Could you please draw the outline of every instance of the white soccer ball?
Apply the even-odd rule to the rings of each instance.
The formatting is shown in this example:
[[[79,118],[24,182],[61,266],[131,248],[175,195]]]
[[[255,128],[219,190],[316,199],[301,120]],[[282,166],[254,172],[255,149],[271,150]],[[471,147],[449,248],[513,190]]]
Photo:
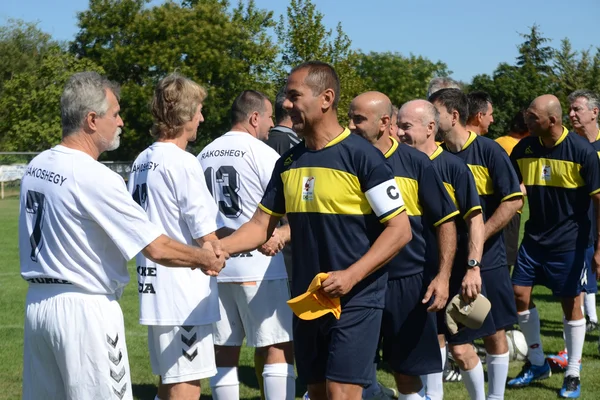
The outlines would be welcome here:
[[[509,361],[525,361],[527,356],[528,348],[525,338],[522,332],[518,330],[507,330],[506,335],[508,344],[509,354]]]

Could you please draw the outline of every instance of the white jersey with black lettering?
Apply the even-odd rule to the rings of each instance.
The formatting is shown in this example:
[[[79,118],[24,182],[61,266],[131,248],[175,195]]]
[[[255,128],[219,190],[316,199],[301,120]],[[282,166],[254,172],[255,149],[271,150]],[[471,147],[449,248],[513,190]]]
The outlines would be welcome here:
[[[243,132],[230,131],[215,140],[204,148],[198,156],[204,170],[206,180],[209,190],[215,199],[226,227],[237,229],[243,224],[251,219],[264,193],[269,182],[276,162],[280,155],[266,144],[247,133]],[[281,279],[287,278],[283,255],[279,253],[273,257],[268,257],[255,250],[251,252],[232,256],[217,278],[219,282],[242,282]]]
[[[141,153],[133,163],[128,184],[130,192],[136,202],[142,206],[151,221],[164,229],[168,237],[189,245],[196,245],[195,240],[213,232],[224,225],[219,220],[217,208],[206,186],[201,165],[194,156],[172,143],[156,142]],[[214,322],[220,319],[216,279],[205,275],[200,269],[193,270],[186,268],[168,268],[154,262],[139,254],[136,258],[140,299],[140,325],[202,325]]]
[[[120,296],[123,288],[130,280],[125,263],[162,234],[161,229],[150,222],[143,210],[132,199],[122,178],[84,152],[59,145],[36,156],[29,164],[21,183],[19,229],[19,246],[21,273],[22,277],[32,283],[42,283],[74,285],[90,293]]]

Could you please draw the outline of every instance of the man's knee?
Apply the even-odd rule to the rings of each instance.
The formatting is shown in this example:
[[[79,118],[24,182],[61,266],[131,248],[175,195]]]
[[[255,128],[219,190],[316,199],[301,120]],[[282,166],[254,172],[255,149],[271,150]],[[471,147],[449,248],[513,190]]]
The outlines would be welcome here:
[[[450,351],[454,359],[462,370],[469,370],[475,367],[479,359],[473,348],[472,344],[468,343],[467,344],[455,345],[449,346]]]
[[[396,373],[394,373],[394,377],[396,381],[397,387],[399,392],[403,394],[410,394],[417,393],[421,390],[423,386],[420,377],[416,376],[412,376]]]
[[[505,330],[501,329],[503,330],[498,330],[495,334],[488,336],[483,339],[485,348],[488,354],[503,354],[508,352],[508,345]]]

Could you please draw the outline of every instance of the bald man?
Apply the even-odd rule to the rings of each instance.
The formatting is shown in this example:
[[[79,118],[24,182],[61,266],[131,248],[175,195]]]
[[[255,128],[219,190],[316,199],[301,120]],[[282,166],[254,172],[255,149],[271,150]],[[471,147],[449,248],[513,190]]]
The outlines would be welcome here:
[[[437,344],[436,312],[444,308],[448,298],[448,284],[456,246],[456,229],[454,219],[458,212],[430,160],[422,153],[397,141],[391,136],[389,119],[393,111],[391,102],[384,94],[377,92],[367,92],[356,97],[351,103],[349,113],[351,131],[361,136],[381,151],[390,165],[406,204],[412,232],[412,241],[395,257],[387,265],[389,276],[381,331],[383,356],[392,369],[401,399],[425,399],[425,393],[419,375],[442,372],[442,362]],[[427,271],[430,263],[435,263],[439,273],[431,280]],[[371,392],[369,386],[364,391]]]
[[[439,114],[436,108],[426,100],[415,100],[404,104],[399,112],[398,121],[400,137],[402,142],[424,153],[431,159],[447,190],[461,214],[461,218],[456,219],[458,241],[450,287],[450,296],[460,293],[467,297],[472,296],[472,292],[477,290],[477,285],[481,285],[481,277],[478,269],[465,269],[468,259],[481,260],[483,251],[484,233],[484,224],[480,202],[473,176],[466,164],[459,158],[444,150],[436,144],[435,137],[439,124]],[[435,373],[423,377],[427,396],[432,400],[443,400],[443,377],[441,373]],[[445,362],[446,350],[444,311],[437,312],[438,332],[438,337],[442,359]],[[477,357],[471,345],[449,346],[454,350],[471,353],[470,357]],[[493,386],[489,392],[494,392]]]
[[[484,237],[485,243],[481,260],[469,259],[462,269],[479,269],[482,281],[481,293],[489,299],[492,305],[491,311],[480,329],[465,329],[454,335],[446,335],[451,351],[461,370],[461,375],[472,399],[485,399],[484,373],[480,360],[468,349],[473,340],[483,337],[488,363],[489,393],[487,399],[502,399],[508,370],[508,346],[504,330],[517,322],[517,314],[513,296],[503,237],[503,229],[521,207],[523,202],[518,180],[505,151],[496,143],[490,139],[467,130],[466,126],[468,110],[467,96],[461,91],[456,89],[441,89],[429,98],[440,114],[440,130],[444,140],[442,148],[462,159],[473,173],[484,217]]]
[[[509,386],[517,387],[529,385],[533,380],[545,378],[550,375],[550,367],[544,356],[540,335],[540,322],[539,315],[531,299],[532,287],[538,282],[551,289],[554,295],[559,298],[565,315],[564,327],[566,347],[569,355],[567,368],[560,396],[566,398],[577,398],[580,394],[580,366],[586,328],[581,306],[582,279],[585,275],[587,263],[593,263],[597,272],[600,265],[600,250],[597,239],[593,234],[590,208],[593,201],[595,209],[595,222],[600,221],[600,163],[594,149],[585,138],[570,132],[562,126],[562,111],[559,100],[554,95],[544,95],[535,99],[526,112],[526,122],[532,136],[522,139],[511,154],[513,165],[528,194],[530,218],[525,227],[523,240],[519,250],[512,278],[518,313],[519,324],[529,346],[528,361],[519,375],[508,382]]]

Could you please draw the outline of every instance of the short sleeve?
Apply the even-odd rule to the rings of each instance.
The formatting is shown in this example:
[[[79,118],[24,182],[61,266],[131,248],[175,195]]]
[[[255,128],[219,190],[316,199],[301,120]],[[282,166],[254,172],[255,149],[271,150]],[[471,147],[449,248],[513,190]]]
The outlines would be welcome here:
[[[488,173],[490,174],[493,184],[495,194],[500,197],[501,201],[504,201],[512,199],[516,197],[522,197],[523,195],[520,189],[520,183],[513,166],[507,154],[497,143],[490,141],[488,158]]]
[[[580,172],[583,179],[586,185],[588,193],[592,195],[600,193],[600,161],[596,152],[593,147],[590,146],[584,153],[584,159],[582,164],[582,168]]]
[[[281,217],[286,214],[286,209],[284,192],[283,183],[281,175],[283,171],[283,163],[280,159],[275,165],[268,184],[262,199],[258,206],[263,211],[270,215]]]
[[[124,181],[120,176],[104,167],[102,169],[79,171],[83,176],[76,180],[78,184],[78,200],[85,216],[93,220],[103,229],[127,260],[131,259],[163,233],[162,229],[151,223],[143,209],[134,201],[127,189]]]
[[[443,184],[442,180],[431,162],[423,170],[420,178],[419,191],[418,195],[420,204],[422,205],[429,219],[434,226],[438,226],[449,220],[460,213],[457,209]]]
[[[173,186],[181,215],[194,239],[200,238],[215,231],[223,226],[223,222],[218,217],[218,211],[217,206],[207,187],[203,171],[199,160],[192,156],[185,160],[185,164],[179,168],[174,168],[169,170],[169,174],[177,174],[170,176],[174,183]]]
[[[462,213],[464,219],[468,218],[474,211],[482,209],[474,178],[470,170],[465,166],[464,170],[458,174],[455,184],[455,195],[458,206]]]
[[[261,143],[260,150],[260,154],[253,158],[257,164],[257,168],[259,175],[259,177],[263,191],[266,189],[271,179],[277,160],[281,157],[278,153],[269,147]]]

